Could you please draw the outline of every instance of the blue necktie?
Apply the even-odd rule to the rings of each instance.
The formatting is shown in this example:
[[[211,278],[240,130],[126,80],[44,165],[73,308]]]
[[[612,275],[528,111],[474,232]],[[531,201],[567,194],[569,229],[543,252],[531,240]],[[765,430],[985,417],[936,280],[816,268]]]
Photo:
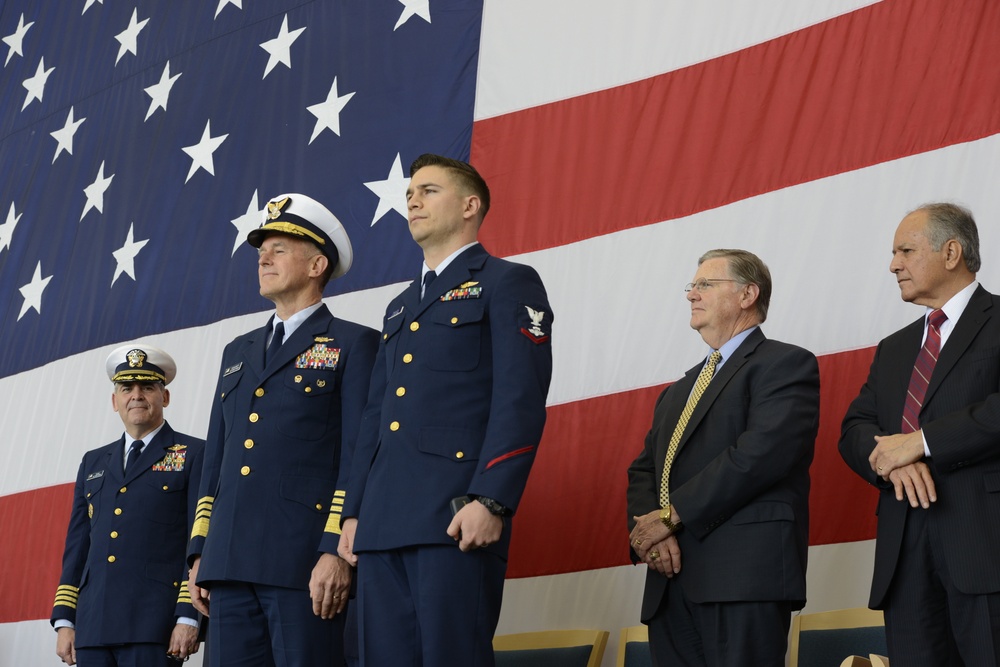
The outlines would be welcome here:
[[[432,270],[426,273],[423,278],[422,288],[421,299],[425,296],[428,289],[431,283],[435,280],[436,276],[436,272]]]
[[[283,343],[284,333],[284,327],[283,322],[279,322],[274,326],[272,338],[265,352],[265,367],[272,360]]]
[[[142,440],[134,440],[130,447],[124,468],[124,472],[127,472],[139,458],[142,448],[144,444]]]

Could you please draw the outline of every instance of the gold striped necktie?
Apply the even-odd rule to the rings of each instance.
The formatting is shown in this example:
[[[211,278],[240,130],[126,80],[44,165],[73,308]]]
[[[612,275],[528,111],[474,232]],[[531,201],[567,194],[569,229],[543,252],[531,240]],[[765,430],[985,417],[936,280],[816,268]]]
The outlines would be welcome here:
[[[664,463],[660,489],[660,501],[662,509],[669,506],[669,477],[672,463],[677,451],[678,445],[696,405],[713,378],[716,367],[722,357],[720,351],[715,351],[710,356],[707,363],[699,373],[691,393],[677,423],[669,443]]]

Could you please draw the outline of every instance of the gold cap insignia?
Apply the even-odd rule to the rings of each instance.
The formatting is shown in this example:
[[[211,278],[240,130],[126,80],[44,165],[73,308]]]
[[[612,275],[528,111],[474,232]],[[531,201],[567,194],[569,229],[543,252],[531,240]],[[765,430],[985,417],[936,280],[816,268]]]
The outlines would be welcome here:
[[[285,208],[291,203],[291,200],[288,196],[278,202],[268,202],[267,206],[268,210],[268,220],[276,220],[282,213]]]
[[[145,353],[141,350],[137,349],[133,349],[126,354],[126,358],[131,368],[142,368],[146,357]]]

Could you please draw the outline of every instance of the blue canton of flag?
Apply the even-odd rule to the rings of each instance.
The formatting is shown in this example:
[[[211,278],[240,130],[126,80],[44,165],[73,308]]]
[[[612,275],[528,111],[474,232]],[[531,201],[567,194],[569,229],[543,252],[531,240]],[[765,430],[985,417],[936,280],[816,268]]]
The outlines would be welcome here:
[[[339,217],[353,240],[356,264],[346,276],[330,284],[328,295],[403,281],[415,275],[421,257],[405,226],[406,168],[419,153],[436,152],[467,160],[470,150],[482,0],[221,0],[203,1],[9,0],[1,5],[0,117],[0,341],[0,378],[75,353],[113,342],[199,325],[269,308],[252,276],[257,252],[244,242],[247,232],[259,225],[267,199],[283,192],[303,192],[323,202]]]

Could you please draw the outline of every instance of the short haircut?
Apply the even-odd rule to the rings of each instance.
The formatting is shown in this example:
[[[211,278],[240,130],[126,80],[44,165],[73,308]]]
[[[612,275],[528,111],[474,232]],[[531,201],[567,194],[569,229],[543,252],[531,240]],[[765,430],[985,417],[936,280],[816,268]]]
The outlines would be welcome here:
[[[944,243],[952,239],[956,240],[963,249],[963,255],[967,269],[972,273],[977,273],[981,267],[981,259],[977,226],[969,209],[953,203],[938,202],[925,204],[910,212],[926,211],[928,217],[927,234],[928,240],[935,251],[940,251]]]
[[[447,169],[458,181],[461,186],[470,191],[480,199],[481,205],[481,217],[485,217],[490,207],[490,191],[485,181],[475,168],[465,162],[434,154],[427,153],[418,157],[410,166],[410,178],[420,169],[429,166],[437,166]]]
[[[727,260],[730,273],[735,280],[742,284],[753,284],[758,286],[759,294],[755,304],[756,311],[761,323],[766,320],[772,289],[771,275],[767,266],[759,257],[748,251],[737,249],[713,249],[702,255],[697,262],[699,266],[709,259],[723,258]]]

